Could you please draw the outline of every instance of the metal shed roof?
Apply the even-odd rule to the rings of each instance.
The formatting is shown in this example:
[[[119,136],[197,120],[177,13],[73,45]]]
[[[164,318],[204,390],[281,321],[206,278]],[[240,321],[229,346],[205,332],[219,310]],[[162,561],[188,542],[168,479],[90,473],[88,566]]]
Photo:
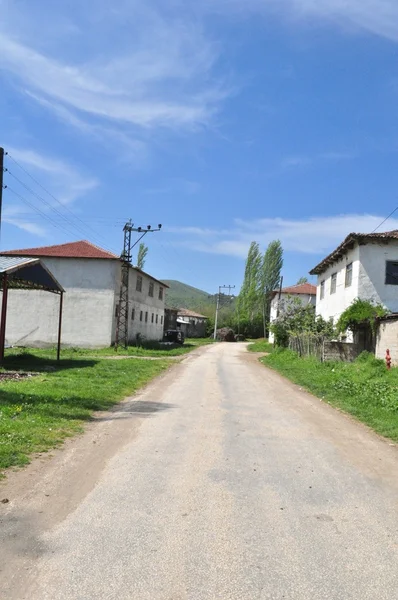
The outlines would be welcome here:
[[[0,287],[2,290],[4,276],[6,273],[8,281],[7,284],[10,289],[30,289],[43,290],[55,293],[60,293],[65,291],[62,287],[41,261],[40,259],[25,257],[17,257],[0,255]]]

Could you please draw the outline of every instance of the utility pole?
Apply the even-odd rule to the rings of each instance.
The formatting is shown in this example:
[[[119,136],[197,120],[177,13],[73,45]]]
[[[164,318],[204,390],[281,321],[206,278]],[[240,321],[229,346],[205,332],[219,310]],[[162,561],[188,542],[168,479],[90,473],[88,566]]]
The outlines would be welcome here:
[[[120,345],[127,349],[128,344],[128,333],[129,311],[129,279],[132,257],[132,250],[146,234],[156,232],[161,230],[162,226],[160,223],[157,229],[153,229],[149,224],[146,228],[140,227],[134,228],[131,218],[125,225],[123,229],[124,235],[124,240],[123,251],[120,258],[122,262],[121,273],[121,283],[117,316],[116,336],[115,345],[115,351]],[[136,232],[141,234],[137,241],[132,246],[131,242],[132,232]]]
[[[228,289],[229,293],[228,292],[228,297],[232,296],[231,295],[231,289],[235,289],[235,286],[228,285],[230,286],[223,285],[225,286],[219,286],[219,290],[217,296],[217,300],[215,318],[214,339],[215,341],[217,336],[217,332],[218,316],[221,305],[221,289]]]
[[[0,239],[1,237],[2,215],[2,207],[3,201],[2,203],[3,191],[3,184],[4,162],[4,148],[0,147]]]

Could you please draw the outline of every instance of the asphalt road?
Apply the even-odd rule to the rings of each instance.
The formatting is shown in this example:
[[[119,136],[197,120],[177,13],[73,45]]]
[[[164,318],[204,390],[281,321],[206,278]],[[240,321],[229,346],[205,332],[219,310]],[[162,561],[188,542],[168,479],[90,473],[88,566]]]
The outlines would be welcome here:
[[[75,458],[74,484],[66,478],[41,474],[32,494],[23,500],[13,497],[3,509],[1,546],[0,597],[9,600],[269,600],[392,600],[398,597],[398,450],[363,427],[261,366],[242,344],[217,344],[187,358],[137,398],[129,402],[96,430],[99,442],[122,426],[126,438],[116,445],[100,469],[96,464],[77,467],[84,458],[84,446],[92,431],[63,451]],[[56,489],[38,502],[38,492],[55,480]],[[67,504],[68,488],[75,499],[73,506]],[[86,477],[96,476],[86,490]],[[56,517],[56,506],[64,507]],[[80,444],[80,456],[73,445]]]

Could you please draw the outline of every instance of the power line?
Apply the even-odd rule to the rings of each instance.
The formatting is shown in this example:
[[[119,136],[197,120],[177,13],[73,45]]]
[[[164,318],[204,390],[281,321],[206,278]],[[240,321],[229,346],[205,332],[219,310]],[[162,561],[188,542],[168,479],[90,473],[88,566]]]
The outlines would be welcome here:
[[[398,209],[398,205],[380,224],[371,232],[374,233],[387,221],[391,218]]]
[[[8,172],[28,190],[40,200],[45,203],[48,207],[61,216],[64,220],[69,221],[74,228],[81,232],[82,232],[85,237],[87,234],[86,230],[90,230],[96,237],[96,241],[105,247],[103,239],[98,237],[98,233],[89,225],[86,223],[68,207],[68,206],[61,202],[34,177],[10,154],[6,153],[7,157],[12,161],[46,193],[64,210],[71,214],[74,219],[82,224],[84,228],[84,230],[79,226],[74,223],[53,206],[53,205],[45,200],[38,194],[31,189],[8,170]]]
[[[74,233],[69,230],[64,226],[59,224],[47,214],[33,204],[20,194],[7,185],[5,188],[8,192],[9,191],[19,198],[19,199],[35,211],[39,213],[46,219],[56,228],[62,230],[70,235],[74,236]]]

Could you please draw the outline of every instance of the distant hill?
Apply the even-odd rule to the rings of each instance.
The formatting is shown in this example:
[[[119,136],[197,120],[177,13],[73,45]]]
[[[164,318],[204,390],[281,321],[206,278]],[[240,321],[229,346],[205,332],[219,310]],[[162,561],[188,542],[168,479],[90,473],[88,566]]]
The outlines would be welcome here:
[[[206,307],[213,307],[215,302],[214,297],[210,295],[206,292],[178,281],[165,279],[164,282],[168,285],[170,289],[166,290],[166,307],[183,308],[199,311]]]

